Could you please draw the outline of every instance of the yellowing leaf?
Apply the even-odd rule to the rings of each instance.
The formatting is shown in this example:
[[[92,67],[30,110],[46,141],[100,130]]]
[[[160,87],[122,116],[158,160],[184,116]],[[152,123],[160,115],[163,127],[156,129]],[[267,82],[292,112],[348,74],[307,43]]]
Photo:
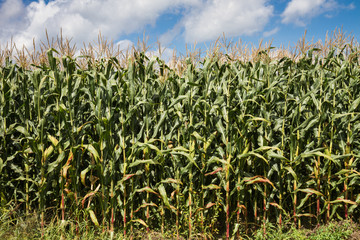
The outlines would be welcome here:
[[[95,214],[93,211],[94,210],[89,210],[90,217],[92,222],[93,222],[95,226],[99,227],[99,224]]]
[[[55,147],[56,147],[59,142],[56,138],[50,135],[48,135],[49,140],[50,140]]]
[[[45,162],[51,154],[52,153],[54,149],[53,146],[48,147],[44,152],[43,159],[44,163]]]
[[[217,204],[215,203],[209,202],[211,203],[208,203],[205,207],[206,209],[210,208],[215,205]]]
[[[85,183],[86,173],[91,169],[87,168],[85,169],[82,171],[81,171],[80,175],[81,183],[85,186],[87,185]]]
[[[135,222],[137,222],[146,227],[147,227],[149,226],[145,223],[146,222],[141,219],[134,219],[130,221]]]
[[[316,190],[308,188],[304,189],[298,189],[298,191],[299,191],[307,193],[314,194],[318,196],[324,196],[322,193]]]

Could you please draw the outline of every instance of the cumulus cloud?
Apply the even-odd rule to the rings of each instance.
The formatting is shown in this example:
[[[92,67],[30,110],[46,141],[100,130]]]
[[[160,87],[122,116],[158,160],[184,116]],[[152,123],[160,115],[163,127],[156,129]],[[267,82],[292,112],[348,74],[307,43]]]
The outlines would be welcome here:
[[[263,34],[264,37],[268,37],[273,35],[277,33],[280,29],[279,27],[276,27],[271,30],[267,31],[266,30]]]
[[[57,36],[62,28],[63,36],[72,38],[75,43],[89,42],[96,39],[99,32],[108,39],[116,40],[123,35],[130,34],[140,30],[140,32],[148,25],[155,25],[157,18],[167,10],[183,7],[188,7],[198,4],[200,0],[196,1],[184,0],[131,0],[55,0],[47,2],[41,0],[33,2],[26,7],[21,0],[5,0],[1,6],[0,11],[1,30],[0,35],[0,42],[8,42],[11,36],[18,45],[29,45],[34,37],[37,40],[45,40],[45,28],[50,36]]]
[[[179,21],[173,28],[169,30],[165,33],[160,36],[159,39],[160,43],[164,45],[167,45],[173,41],[177,36],[181,35],[181,33],[183,30],[183,22],[181,21]]]
[[[6,36],[12,36],[15,32],[16,34],[17,29],[22,29],[25,22],[25,20],[23,16],[26,10],[22,0],[7,0],[3,2],[3,3],[0,7],[0,42]]]
[[[130,50],[134,45],[134,44],[131,40],[125,39],[126,40],[121,40],[116,43],[120,50]]]
[[[20,0],[7,0],[5,1],[4,1],[0,9],[0,22],[3,26],[4,23],[9,23],[11,19],[11,21],[18,21],[19,18],[23,13],[25,9],[25,7],[22,1]]]
[[[173,58],[175,52],[176,54],[176,50],[171,48],[161,48],[160,51],[158,47],[157,49],[153,50],[151,50],[146,53],[149,58],[159,57],[161,59],[165,61],[165,63],[169,64]]]
[[[330,12],[339,9],[343,9],[345,8],[350,9],[355,8],[353,4],[348,5],[348,6],[340,4],[334,0],[291,0],[288,4],[281,16],[282,18],[282,23],[288,24],[293,23],[300,26],[304,26],[314,17],[326,12]]]
[[[50,1],[36,0],[25,6],[22,0],[0,0],[0,45],[8,42],[11,38],[19,46],[30,46],[33,40],[40,41],[46,41],[45,29],[51,38],[59,35],[61,29],[63,37],[71,38],[72,42],[81,47],[84,42],[88,43],[96,40],[99,32],[107,39],[117,41],[128,34],[142,32],[148,26],[156,26],[158,18],[165,13],[175,14],[179,19],[171,29],[160,37],[160,41],[165,44],[170,43],[176,35],[184,37],[186,42],[199,42],[216,39],[224,33],[230,37],[234,36],[247,35],[262,31],[273,14],[273,6],[268,4],[269,0],[150,0],[54,0]]]
[[[225,33],[227,37],[243,35],[250,35],[262,30],[268,22],[273,13],[273,6],[268,4],[266,0],[254,0],[250,1],[246,0],[208,0],[202,5],[200,9],[195,9],[184,18],[185,38],[186,42],[192,42],[196,41],[200,42],[215,39]]]

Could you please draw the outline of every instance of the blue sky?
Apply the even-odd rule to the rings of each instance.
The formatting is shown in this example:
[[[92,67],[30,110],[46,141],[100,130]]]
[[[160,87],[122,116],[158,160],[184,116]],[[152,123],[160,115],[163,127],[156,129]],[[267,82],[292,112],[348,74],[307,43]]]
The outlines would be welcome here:
[[[257,45],[261,39],[265,41],[273,40],[273,46],[286,45],[294,45],[303,35],[306,29],[308,40],[324,39],[327,31],[331,32],[337,28],[342,28],[344,32],[353,34],[355,38],[360,39],[360,1],[350,0],[189,0],[53,0],[46,1],[42,0],[33,1],[28,0],[0,0],[0,43],[3,47],[11,38],[19,46],[31,46],[33,38],[37,41],[44,40],[46,28],[50,36],[55,36],[59,33],[61,28],[64,36],[72,38],[72,42],[82,47],[83,42],[87,43],[95,41],[100,30],[105,38],[114,42],[124,48],[137,42],[138,38],[143,38],[144,31],[149,39],[148,43],[156,49],[155,41],[159,41],[170,50],[175,49],[183,53],[187,43],[189,47],[196,41],[198,47],[204,49],[224,33],[227,38],[237,42],[240,38],[244,43]]]

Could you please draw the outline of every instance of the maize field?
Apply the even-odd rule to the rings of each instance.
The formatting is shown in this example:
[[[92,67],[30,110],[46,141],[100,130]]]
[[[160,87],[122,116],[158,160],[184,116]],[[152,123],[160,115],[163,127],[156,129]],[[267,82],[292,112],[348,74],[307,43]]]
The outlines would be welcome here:
[[[36,211],[43,226],[54,216],[62,222],[72,218],[89,221],[89,225],[109,230],[120,229],[124,237],[131,238],[135,230],[153,231],[173,231],[175,238],[213,238],[220,235],[230,238],[241,239],[241,234],[264,228],[270,222],[278,225],[293,224],[298,227],[329,222],[333,219],[352,219],[358,222],[360,197],[360,74],[358,45],[347,44],[342,48],[329,49],[324,57],[316,54],[321,49],[311,48],[296,60],[286,57],[271,59],[267,50],[257,52],[257,57],[250,61],[233,60],[230,54],[209,56],[197,61],[190,57],[182,61],[182,69],[169,67],[161,58],[149,57],[143,52],[136,50],[124,65],[116,57],[102,58],[80,67],[78,59],[67,55],[61,55],[54,49],[49,49],[43,63],[24,67],[20,61],[5,59],[0,69],[0,209],[4,212],[10,204],[26,214]]]

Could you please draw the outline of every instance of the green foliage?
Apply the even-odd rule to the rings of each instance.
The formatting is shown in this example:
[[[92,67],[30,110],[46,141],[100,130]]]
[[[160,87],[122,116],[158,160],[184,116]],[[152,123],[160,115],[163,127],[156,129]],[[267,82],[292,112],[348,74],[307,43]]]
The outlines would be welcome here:
[[[332,222],[327,225],[328,226],[323,226],[318,229],[317,229],[316,233],[309,236],[309,239],[314,240],[336,240],[349,239],[353,232],[354,232],[355,228],[350,222],[338,223],[340,222]]]
[[[359,227],[349,221],[339,222],[332,221],[325,225],[317,227],[311,230],[309,229],[297,229],[292,226],[291,228],[286,230],[280,229],[276,226],[269,224],[266,225],[266,232],[265,236],[262,229],[257,231],[254,235],[252,239],[282,240],[338,240],[351,239],[352,235],[357,236],[359,233]]]
[[[112,233],[116,227],[122,230],[125,237],[137,230],[159,229],[163,233],[172,225],[177,237],[216,236],[223,233],[228,237],[238,237],[241,229],[251,231],[250,226],[261,228],[270,222],[282,225],[285,219],[300,225],[327,222],[333,219],[345,219],[359,214],[360,191],[359,187],[360,125],[360,73],[359,62],[354,60],[359,52],[354,48],[349,54],[335,49],[324,59],[314,58],[310,52],[297,61],[284,58],[278,61],[241,62],[237,61],[222,62],[216,59],[204,59],[197,67],[188,59],[184,73],[179,74],[157,58],[150,59],[143,53],[135,53],[133,61],[129,61],[126,68],[121,67],[116,59],[102,60],[83,69],[77,68],[77,60],[66,56],[59,58],[53,57],[54,49],[48,51],[48,65],[36,66],[31,71],[10,63],[0,69],[0,207],[4,209],[14,203],[24,213],[39,212],[42,230],[49,214],[63,220],[89,221],[94,228],[108,227]]]

